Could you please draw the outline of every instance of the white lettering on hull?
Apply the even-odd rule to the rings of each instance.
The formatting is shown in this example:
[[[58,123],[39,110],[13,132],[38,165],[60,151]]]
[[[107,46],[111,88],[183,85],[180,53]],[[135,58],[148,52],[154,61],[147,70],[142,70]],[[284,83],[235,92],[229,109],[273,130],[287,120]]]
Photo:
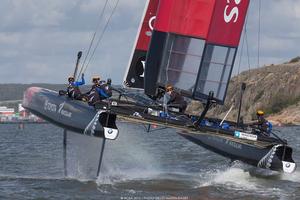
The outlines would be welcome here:
[[[71,118],[72,116],[72,112],[68,111],[64,109],[63,108],[65,104],[65,102],[61,103],[58,107],[57,105],[50,102],[48,101],[50,100],[46,100],[44,106],[44,110],[47,111],[59,114],[66,117]]]
[[[44,110],[52,112],[56,112],[57,110],[57,106],[56,105],[51,103],[47,100],[46,99],[44,106]]]

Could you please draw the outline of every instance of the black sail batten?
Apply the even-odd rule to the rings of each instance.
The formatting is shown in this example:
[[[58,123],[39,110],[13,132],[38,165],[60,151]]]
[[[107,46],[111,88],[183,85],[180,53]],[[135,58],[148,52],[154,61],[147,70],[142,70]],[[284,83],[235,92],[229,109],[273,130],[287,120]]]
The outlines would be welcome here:
[[[155,31],[154,31],[152,35],[152,37],[150,45],[146,59],[145,75],[144,80],[145,80],[144,87],[145,94],[149,95],[150,96],[156,96],[157,94],[158,80],[158,76],[160,71],[160,67],[162,62],[164,49],[166,41],[168,34],[163,32]]]

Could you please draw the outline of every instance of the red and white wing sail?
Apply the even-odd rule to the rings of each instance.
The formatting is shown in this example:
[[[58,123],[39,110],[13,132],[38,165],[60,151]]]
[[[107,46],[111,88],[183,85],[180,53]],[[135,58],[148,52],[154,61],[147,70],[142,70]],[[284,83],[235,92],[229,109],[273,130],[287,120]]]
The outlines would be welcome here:
[[[216,101],[221,104],[224,102],[228,85],[232,70],[236,54],[249,3],[249,0],[160,0],[158,11],[149,49],[147,54],[147,58],[145,70],[145,93],[152,96],[156,95],[158,86],[164,87],[167,84],[171,84],[178,89],[180,89],[185,96],[199,100],[208,98],[209,92],[213,92]]]

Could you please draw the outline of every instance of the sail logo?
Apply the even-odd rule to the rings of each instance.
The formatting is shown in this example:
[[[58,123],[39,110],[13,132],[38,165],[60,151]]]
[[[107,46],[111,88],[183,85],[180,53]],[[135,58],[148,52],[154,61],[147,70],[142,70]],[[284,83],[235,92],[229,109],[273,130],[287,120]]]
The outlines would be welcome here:
[[[148,26],[150,30],[151,31],[147,31],[145,32],[146,36],[151,37],[152,36],[152,32],[154,29],[154,24],[156,17],[157,16],[153,16],[149,19],[148,24]]]
[[[228,23],[232,22],[233,19],[233,23],[236,23],[238,19],[239,15],[239,10],[238,6],[241,2],[242,0],[225,0],[227,1],[227,5],[225,6],[224,13],[224,20],[227,24]],[[231,10],[229,10],[230,4],[234,1],[235,5]]]
[[[140,75],[141,78],[144,78],[145,65],[145,61],[142,60],[141,62],[143,67],[143,74]]]
[[[149,20],[148,24],[151,31],[153,31],[154,27],[154,23],[156,18],[156,16],[152,16]]]

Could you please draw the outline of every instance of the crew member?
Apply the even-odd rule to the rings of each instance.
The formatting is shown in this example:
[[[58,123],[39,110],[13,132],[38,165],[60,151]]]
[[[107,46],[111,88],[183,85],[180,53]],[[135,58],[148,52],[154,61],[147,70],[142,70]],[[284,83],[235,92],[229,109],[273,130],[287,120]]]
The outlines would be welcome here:
[[[272,124],[266,120],[264,116],[264,112],[262,110],[258,110],[256,113],[257,117],[257,121],[249,124],[249,125],[256,126],[257,126],[260,131],[267,134],[269,136],[270,133],[272,129]]]
[[[80,86],[85,84],[84,75],[85,74],[82,74],[81,79],[81,81],[75,81],[75,78],[72,76],[69,77],[68,80],[69,83],[67,89],[67,95],[71,98],[78,100],[82,100],[82,95],[80,91],[79,86]]]
[[[180,113],[181,112],[184,113],[186,109],[187,105],[187,103],[181,95],[176,91],[174,89],[172,85],[167,85],[166,88],[166,92],[170,97],[169,101],[167,103],[168,107],[171,107],[178,108]]]
[[[105,92],[106,95],[107,93],[108,97],[111,97],[112,95],[112,88],[111,83],[112,81],[109,77],[105,83],[105,81],[100,84],[100,88]]]
[[[106,86],[105,85],[106,83],[102,81],[100,81],[100,77],[94,77],[92,80],[93,84],[91,90],[85,94],[87,95],[89,100],[88,101],[89,104],[94,106],[97,102],[99,102],[104,99],[109,98],[111,95],[105,90]]]

